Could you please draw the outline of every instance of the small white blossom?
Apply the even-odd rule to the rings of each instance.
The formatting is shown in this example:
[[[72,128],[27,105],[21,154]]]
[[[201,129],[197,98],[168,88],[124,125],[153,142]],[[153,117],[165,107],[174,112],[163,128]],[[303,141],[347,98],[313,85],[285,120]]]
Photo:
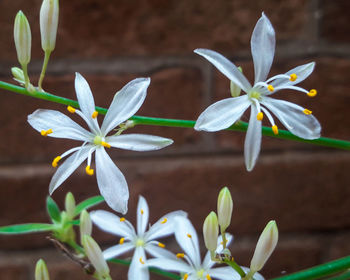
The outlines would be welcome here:
[[[157,150],[167,146],[174,142],[170,139],[156,136],[139,134],[112,135],[107,136],[114,128],[134,115],[140,107],[145,99],[150,80],[149,78],[142,78],[134,79],[126,85],[115,95],[102,124],[100,128],[97,119],[98,112],[95,109],[95,105],[92,93],[86,80],[77,72],[75,82],[75,86],[77,97],[81,111],[70,106],[67,108],[69,112],[78,114],[86,123],[91,131],[88,131],[73,121],[65,115],[57,111],[40,109],[28,116],[28,121],[31,126],[45,136],[60,138],[66,138],[74,140],[83,141],[82,145],[71,149],[54,159],[52,163],[52,167],[57,167],[59,161],[66,156],[70,155],[58,169],[52,178],[49,187],[50,195],[87,159],[87,165],[85,169],[88,175],[93,175],[95,171],[91,168],[92,154],[96,151],[95,161],[97,182],[101,193],[110,207],[115,210],[124,214],[127,212],[127,205],[129,194],[127,183],[123,175],[108,155],[105,149],[112,147],[136,151],[146,151]]]
[[[180,216],[184,217],[188,214],[182,211],[174,211],[162,217],[146,231],[149,217],[149,209],[146,200],[140,195],[137,210],[137,230],[135,230],[131,223],[124,218],[103,210],[94,211],[90,213],[92,221],[101,229],[105,231],[121,237],[118,245],[116,245],[104,251],[103,255],[105,259],[111,259],[132,250],[134,251],[128,274],[128,280],[147,280],[150,278],[148,268],[145,264],[146,262],[146,252],[155,257],[172,258],[173,254],[163,248],[166,245],[155,240],[157,239],[171,235],[175,229],[174,221],[175,217]]]
[[[250,117],[244,148],[245,163],[248,171],[252,170],[255,164],[260,151],[262,126],[261,122],[265,113],[271,125],[274,134],[278,134],[278,129],[270,112],[272,112],[290,132],[299,137],[306,139],[316,139],[320,137],[321,126],[310,110],[306,109],[287,101],[273,99],[269,96],[282,89],[289,89],[299,91],[305,93],[312,98],[317,93],[315,89],[308,91],[295,85],[301,82],[311,74],[314,68],[314,62],[299,66],[283,74],[277,75],[267,79],[273,59],[275,50],[275,33],[270,21],[263,13],[256,25],[251,38],[251,50],[254,62],[255,78],[253,87],[239,69],[231,62],[220,54],[214,51],[206,49],[196,49],[194,52],[204,57],[228,78],[231,80],[231,89],[232,83],[242,89],[247,95],[228,98],[217,102],[208,107],[199,117],[195,126],[195,130],[216,131],[226,129],[235,123],[250,106],[251,110]]]

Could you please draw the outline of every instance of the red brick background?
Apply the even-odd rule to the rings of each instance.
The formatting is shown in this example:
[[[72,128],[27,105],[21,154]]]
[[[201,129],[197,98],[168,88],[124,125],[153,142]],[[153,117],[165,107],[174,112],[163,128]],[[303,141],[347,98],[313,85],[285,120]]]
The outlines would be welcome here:
[[[350,29],[349,2],[344,0],[261,0],[217,0],[158,0],[130,1],[86,0],[82,1],[60,1],[60,19],[57,46],[52,56],[44,86],[47,91],[69,98],[74,98],[74,72],[80,72],[89,82],[94,93],[97,105],[107,107],[116,91],[133,78],[149,75],[152,80],[146,100],[138,115],[195,120],[208,105],[229,95],[229,81],[206,61],[191,52],[198,47],[210,48],[221,52],[241,66],[248,77],[252,80],[253,70],[249,45],[251,33],[263,10],[269,18],[276,30],[277,40],[276,58],[270,75],[287,71],[291,68],[310,61],[316,61],[316,69],[310,78],[301,85],[308,89],[317,87],[319,94],[313,100],[300,93],[280,92],[279,97],[295,102],[311,109],[322,124],[323,136],[350,140],[350,120],[348,116],[350,100],[350,50],[349,39]],[[131,194],[127,218],[133,220],[138,195],[144,195],[150,204],[151,222],[169,211],[182,209],[186,211],[199,232],[207,214],[216,207],[216,197],[221,187],[229,186],[234,200],[234,214],[230,230],[235,236],[232,252],[239,264],[248,265],[259,233],[270,219],[276,220],[280,230],[280,243],[262,273],[268,278],[298,270],[350,254],[350,225],[349,152],[263,137],[261,155],[253,172],[249,173],[244,169],[243,152],[244,133],[234,132],[201,133],[188,129],[141,126],[133,130],[172,138],[176,141],[171,147],[157,152],[140,153],[115,150],[110,154],[127,178]],[[64,107],[3,91],[0,91],[0,116],[2,140],[0,146],[0,225],[30,222],[46,222],[45,199],[48,193],[48,184],[54,171],[50,166],[51,160],[75,143],[69,141],[41,137],[26,122],[26,116],[38,108],[52,108],[64,111]],[[57,253],[44,234],[19,236],[0,236],[0,279],[33,279],[34,264],[39,257],[46,259],[53,279],[91,279],[82,273],[79,267]],[[1,0],[0,5],[0,80],[10,81],[10,66],[17,65],[12,33],[15,14],[20,8],[27,15],[32,27],[33,41],[32,61],[29,67],[32,80],[37,81],[43,57],[40,45],[38,18],[41,0]],[[56,191],[53,197],[62,207],[65,193],[71,189],[79,201],[98,193],[95,179],[87,176],[80,169]],[[116,238],[96,230],[93,234],[105,247],[115,243]],[[114,279],[125,279],[127,268],[117,266],[113,271]],[[171,247],[175,246],[170,239],[167,243]],[[151,279],[160,279],[153,275]]]

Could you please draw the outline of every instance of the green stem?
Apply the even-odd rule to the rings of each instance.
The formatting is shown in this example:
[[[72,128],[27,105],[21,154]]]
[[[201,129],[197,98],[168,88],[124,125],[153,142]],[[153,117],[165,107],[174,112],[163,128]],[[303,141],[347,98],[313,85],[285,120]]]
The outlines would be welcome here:
[[[285,130],[279,130],[279,135],[274,135],[274,134],[270,127],[262,127],[262,134],[266,136],[282,139],[290,140],[328,147],[346,150],[350,150],[350,141],[341,140],[323,137],[315,140],[307,140],[298,137]],[[79,108],[78,102],[70,99],[57,96],[49,93],[37,91],[31,93],[22,87],[0,81],[0,88],[17,93],[65,105],[69,105],[74,107]],[[195,124],[195,121],[188,120],[170,119],[139,116],[134,115],[131,119],[137,124],[160,126],[174,127],[193,128]],[[248,127],[248,123],[240,121],[229,128],[226,130],[241,131],[246,131]],[[101,114],[106,114],[107,109],[99,107],[95,109]]]
[[[242,268],[234,261],[233,260],[231,261],[224,261],[224,263],[232,267],[241,277],[243,280],[246,276],[246,275]]]
[[[343,271],[347,269],[350,269],[350,256],[348,256],[343,258],[320,265],[307,269],[288,275],[280,277],[274,278],[271,280],[310,280],[317,279],[335,274]]]
[[[350,278],[350,272],[348,269],[347,271],[337,275],[338,276],[330,277],[332,278],[327,278],[327,280],[349,280]]]
[[[23,64],[22,66],[21,64],[22,68],[24,77],[25,81],[24,79],[25,83],[25,88],[27,89],[29,85],[29,79],[27,67],[27,64]]]
[[[46,71],[48,63],[50,57],[51,51],[45,51],[44,61],[43,64],[42,69],[39,80],[38,85],[39,92],[40,91],[42,91],[42,83],[45,76]]]

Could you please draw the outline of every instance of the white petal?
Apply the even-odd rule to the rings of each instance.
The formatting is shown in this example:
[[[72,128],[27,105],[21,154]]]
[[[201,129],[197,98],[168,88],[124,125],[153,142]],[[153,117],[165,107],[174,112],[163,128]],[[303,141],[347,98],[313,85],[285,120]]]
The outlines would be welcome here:
[[[210,131],[209,132],[222,130],[227,128],[234,124],[251,104],[248,99],[247,94],[239,97],[223,99],[209,106],[205,111],[201,113],[197,120],[194,129],[198,130]]]
[[[262,126],[261,121],[258,121],[257,118],[258,111],[256,105],[252,103],[250,118],[244,146],[244,153],[246,169],[250,172],[254,167],[260,151],[261,142]]]
[[[215,268],[209,270],[209,276],[210,274],[211,278],[214,278],[222,280],[240,280],[241,278],[241,276],[232,268],[228,266],[225,267]]]
[[[175,255],[169,251],[156,245],[151,244],[153,243],[149,243],[145,246],[145,250],[151,255],[156,258],[161,258],[172,259],[177,260],[177,259],[176,255]]]
[[[147,266],[149,266],[159,268],[165,270],[174,271],[179,272],[188,273],[194,269],[191,266],[184,262],[180,259],[176,260],[161,258],[155,258],[147,261]]]
[[[179,210],[180,211],[175,211],[167,214],[165,215],[152,225],[150,229],[146,232],[145,237],[146,240],[152,240],[168,236],[168,235],[173,234],[176,229],[175,224],[175,217],[179,216],[183,217],[187,217],[187,213],[183,211]]]
[[[95,224],[102,230],[122,237],[127,238],[130,240],[134,238],[136,236],[136,232],[128,220],[120,221],[120,217],[114,214],[107,211],[101,210],[96,210],[98,211],[93,211],[89,213],[92,221]]]
[[[247,93],[251,88],[251,86],[249,82],[233,63],[226,58],[220,54],[214,51],[207,49],[195,49],[194,52],[202,56],[208,60],[210,62],[221,72],[234,83],[240,87],[241,89]]]
[[[210,252],[209,250],[206,254],[202,264],[203,268],[206,269],[210,268],[215,265],[215,262],[212,261]],[[221,253],[222,249],[223,251],[222,235],[218,236],[217,245],[216,253]],[[226,234],[226,238],[227,242],[226,246],[228,247],[232,241],[233,240],[233,236],[231,234],[227,233]]]
[[[270,70],[274,55],[275,49],[275,33],[271,23],[263,12],[261,17],[258,21],[254,29],[251,39],[251,50],[253,58],[254,64],[255,76],[255,80],[254,84],[261,81],[265,81]]]
[[[127,213],[127,206],[129,195],[128,186],[124,176],[111,159],[108,155],[103,147],[99,147],[96,151],[96,175],[98,184],[101,194],[105,199],[108,205],[114,210],[123,214]]]
[[[89,141],[93,139],[93,134],[89,132],[73,121],[70,118],[58,111],[53,110],[49,110],[39,109],[34,112],[28,116],[28,122],[33,128],[39,132],[43,130],[47,130],[52,129],[52,133],[48,134],[49,137],[63,138],[84,141]]]
[[[173,140],[157,136],[142,134],[122,134],[124,135],[106,137],[106,141],[113,147],[123,149],[137,151],[149,151],[158,150],[172,144]]]
[[[76,73],[75,84],[75,88],[78,101],[80,109],[85,116],[87,121],[87,123],[91,130],[98,134],[99,130],[99,127],[97,122],[97,118],[92,118],[92,116],[95,110],[95,105],[93,96],[90,88],[89,85],[83,76],[82,76],[78,73]]]
[[[272,99],[272,98],[265,97],[261,103],[267,107],[281,122],[290,132],[299,137],[310,140],[320,138],[321,127],[319,123],[316,118],[312,115],[307,115],[303,113],[304,108],[301,107],[293,103],[281,100]]]
[[[147,202],[144,197],[140,195],[137,207],[137,214],[136,212],[137,218],[137,232],[139,236],[143,235],[146,229],[148,223],[149,215],[149,208]]]
[[[49,191],[50,195],[72,174],[88,156],[90,150],[91,150],[92,146],[90,145],[84,145],[86,146],[82,146],[79,150],[75,152],[64,161],[57,169],[50,182],[49,187]]]
[[[186,218],[178,216],[179,217],[175,217],[176,222],[175,233],[175,237],[177,242],[184,251],[185,255],[187,255],[193,263],[195,267],[199,267],[201,263],[199,247],[197,234],[193,226],[190,221]]]
[[[138,78],[133,80],[123,87],[120,91],[116,93],[105,117],[102,125],[101,130],[104,135],[108,134],[112,129],[124,121],[128,119],[136,113],[143,103],[147,93],[147,89],[150,83],[150,78]]]
[[[144,250],[142,247],[136,247],[130,266],[128,273],[128,279],[131,280],[147,280],[150,278],[148,268],[146,264],[146,258]],[[141,261],[145,263],[143,265]]]
[[[128,243],[120,244],[116,245],[109,248],[104,251],[103,252],[103,258],[107,260],[121,255],[133,249],[134,247],[134,245],[130,242],[126,242]]]

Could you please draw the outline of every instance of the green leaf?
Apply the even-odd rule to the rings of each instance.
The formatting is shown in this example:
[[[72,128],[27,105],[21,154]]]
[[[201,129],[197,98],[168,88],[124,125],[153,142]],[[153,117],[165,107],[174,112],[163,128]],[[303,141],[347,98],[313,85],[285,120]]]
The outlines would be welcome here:
[[[76,225],[80,225],[80,220],[71,220],[73,221],[68,221],[67,224]]]
[[[101,196],[96,196],[89,198],[85,200],[77,205],[75,211],[75,215],[79,215],[83,210],[97,205],[104,201],[104,198]]]
[[[51,231],[55,227],[51,224],[37,223],[29,223],[27,224],[22,224],[6,226],[0,227],[0,234],[22,234],[40,232]]]
[[[53,221],[60,222],[61,218],[61,215],[60,210],[58,206],[54,200],[49,196],[48,196],[46,201],[47,211],[49,215]]]

